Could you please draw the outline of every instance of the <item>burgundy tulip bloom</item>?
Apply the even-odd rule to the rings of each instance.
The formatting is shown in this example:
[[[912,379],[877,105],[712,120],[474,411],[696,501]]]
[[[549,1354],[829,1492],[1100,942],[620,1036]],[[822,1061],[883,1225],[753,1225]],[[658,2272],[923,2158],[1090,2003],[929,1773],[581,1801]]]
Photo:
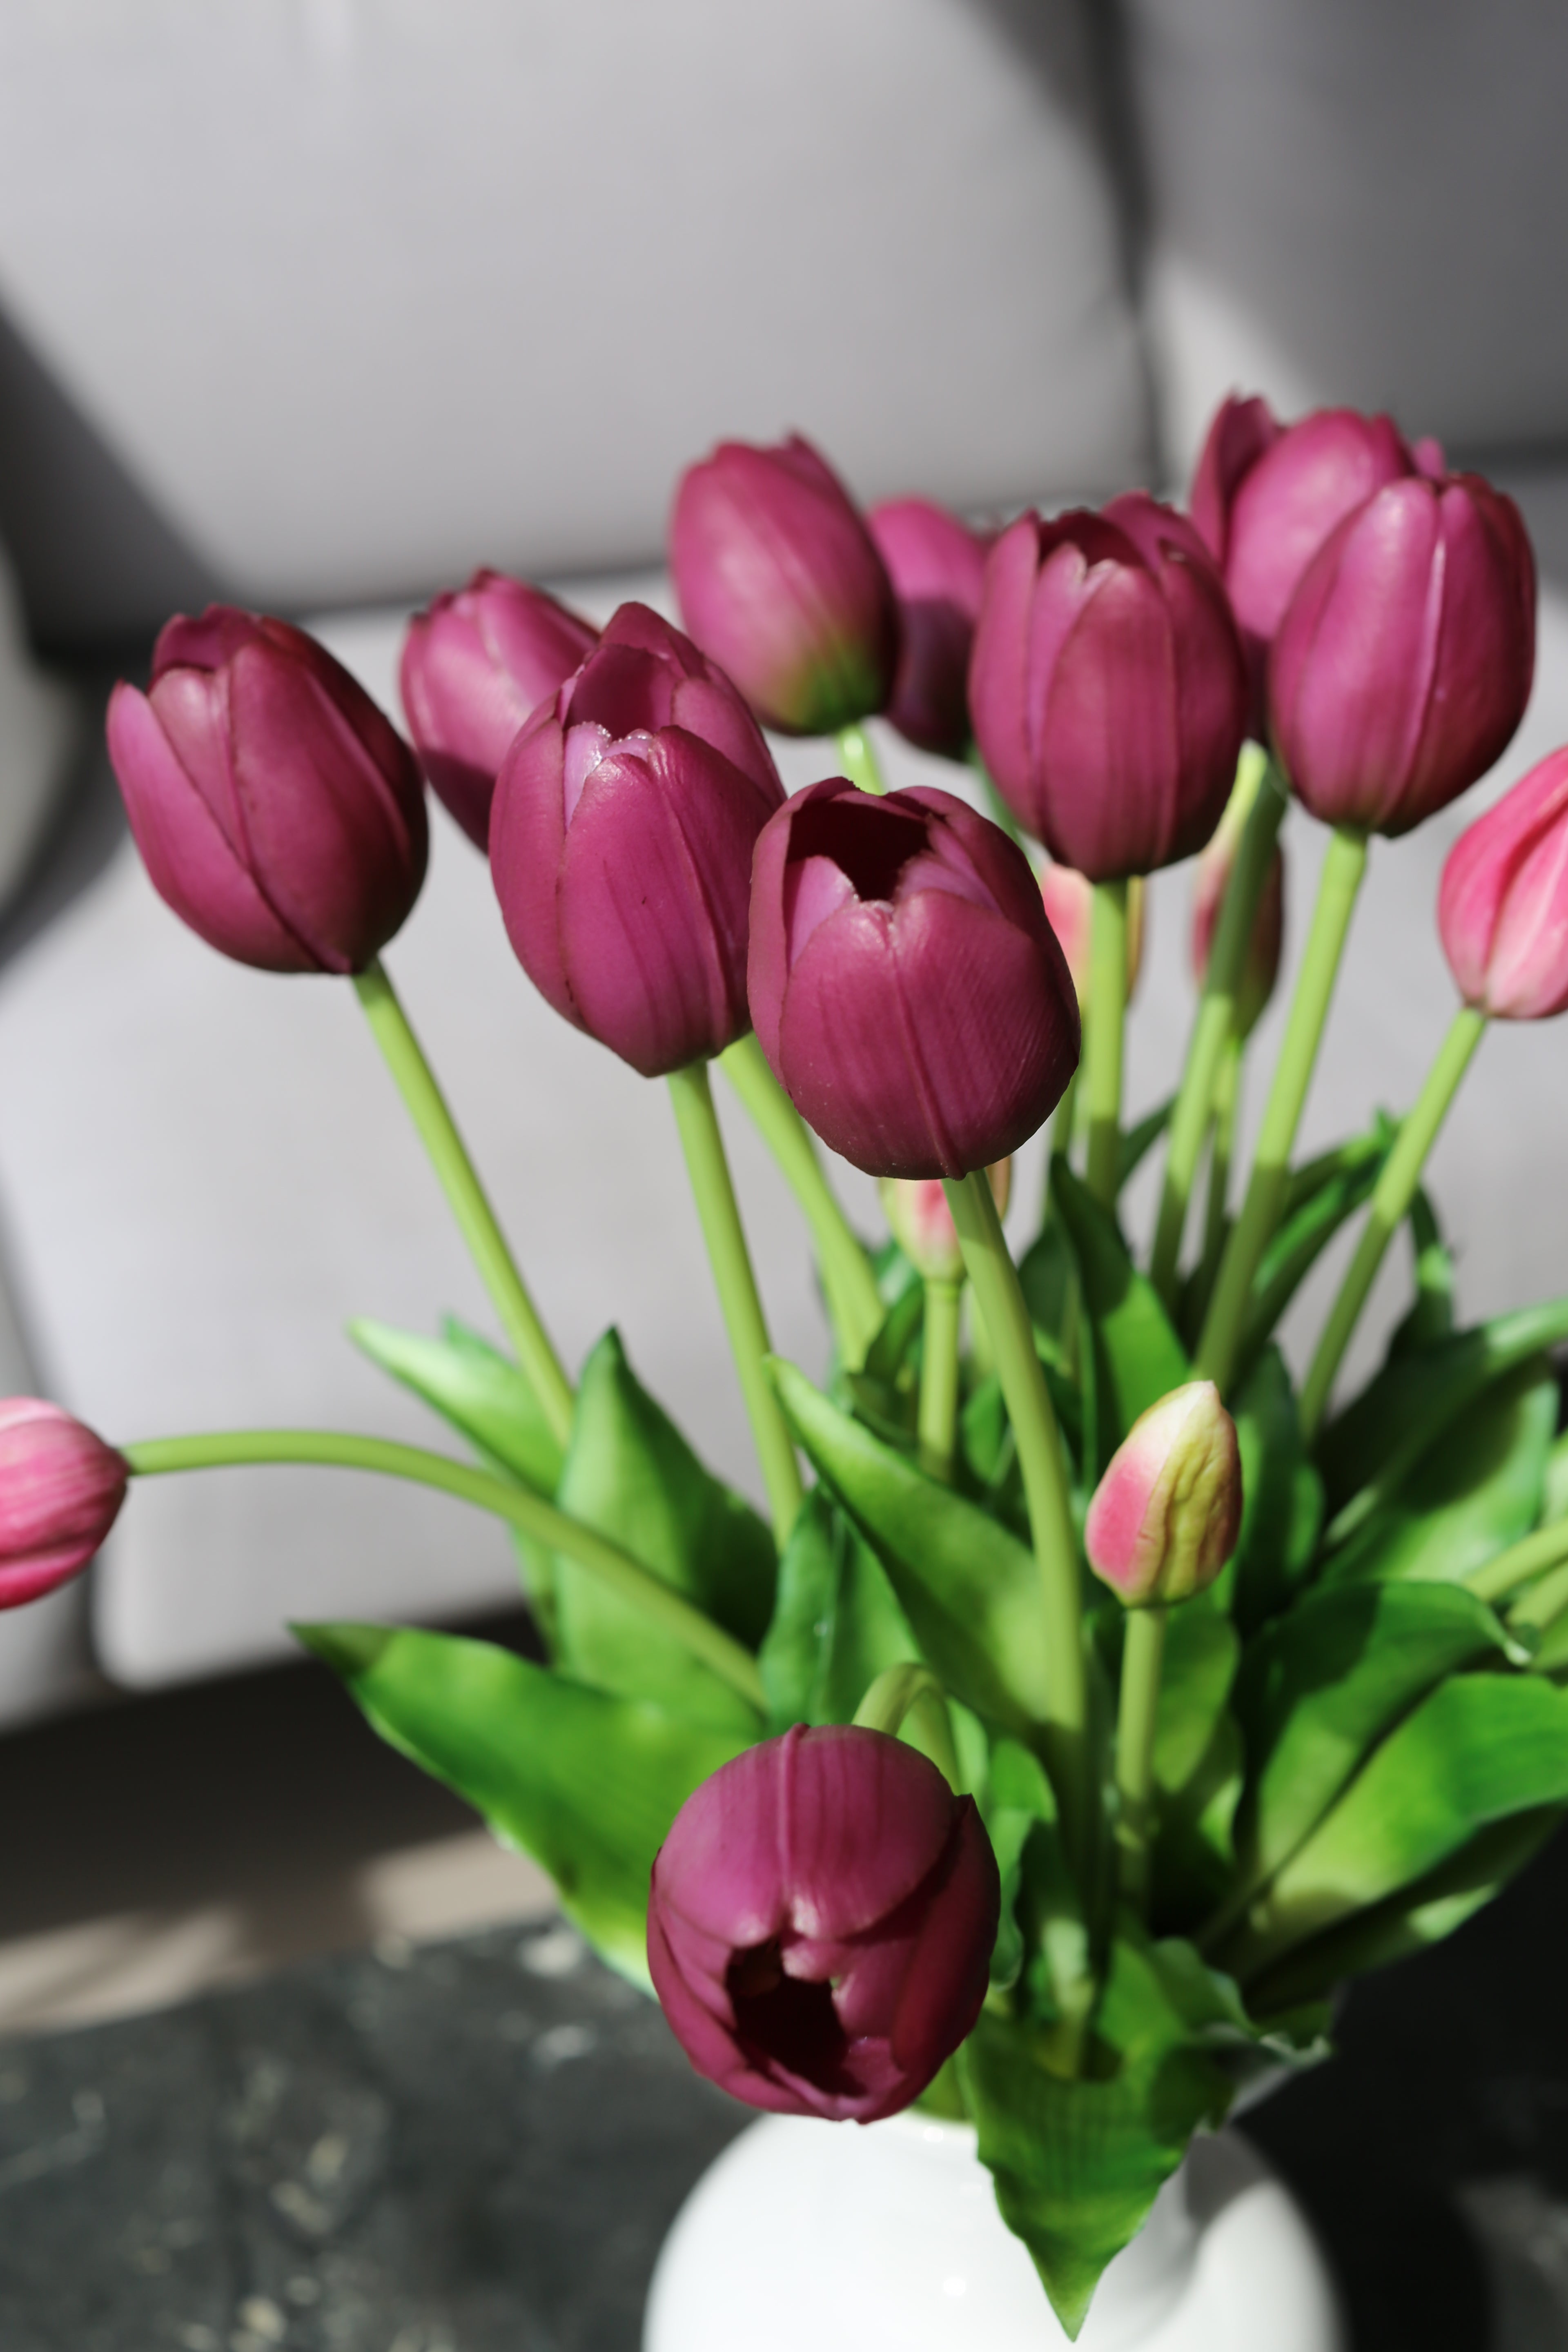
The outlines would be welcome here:
[[[681,477],[669,530],[669,559],[685,625],[699,646],[732,677],[762,720],[787,733],[831,733],[884,708],[891,689],[898,652],[898,616],[892,585],[863,519],[837,477],[808,442],[795,435],[774,448],[727,442]]]
[[[835,778],[795,794],[771,820],[756,846],[752,901],[749,987],[752,1021],[769,1063],[807,1121],[834,1150],[876,1177],[955,1177],[1005,1158],[1037,1129],[1058,1099],[1079,1057],[1079,1021],[1072,981],[1026,861],[1004,832],[952,795],[928,788],[874,798]]]
[[[916,747],[953,759],[964,758],[972,737],[967,699],[968,664],[984,591],[985,560],[993,536],[978,534],[948,510],[921,499],[889,501],[870,510],[867,523],[891,580],[899,608],[901,644],[891,698],[885,715]]]
[[[1075,509],[1047,523],[1026,514],[1004,534],[992,552],[970,668],[970,703],[979,746],[992,777],[1020,824],[1045,843],[1054,857],[1098,882],[1142,874],[1188,856],[1211,836],[1231,787],[1247,708],[1242,654],[1219,577],[1199,536],[1188,520],[1142,493],[1126,494],[1098,513]]]
[[[98,1550],[118,1515],[129,1479],[124,1457],[58,1407],[30,1397],[0,1399],[0,1610],[35,1601],[81,1570]]]
[[[1445,952],[1466,1003],[1492,1018],[1525,1020],[1554,1016],[1568,1008],[1568,747],[1551,753],[1462,835],[1446,861],[1438,898],[1438,922]]]
[[[597,641],[597,630],[543,591],[491,570],[480,569],[463,591],[444,593],[410,622],[399,666],[402,701],[419,761],[431,787],[472,841],[484,850],[496,774],[514,736],[537,707],[578,667]]]
[[[721,1052],[750,1026],[746,1000],[747,919],[753,844],[784,793],[758,727],[732,684],[689,640],[645,605],[628,603],[616,613],[593,653],[515,739],[499,774],[490,828],[491,868],[510,940],[531,980],[556,1010],[650,1077]]]
[[[908,2106],[971,2031],[984,1998],[1000,1911],[996,1860],[972,1800],[954,1796],[940,1772],[913,1748],[881,1733],[856,1727],[795,1728],[745,1751],[701,1785],[682,1807],[653,1866],[648,1918],[648,1968],[668,2020],[697,2071],[747,2104],[773,2111],[870,2123]]]
[[[1318,551],[1291,600],[1270,656],[1270,717],[1275,748],[1300,799],[1323,822],[1394,835],[1407,831],[1467,789],[1499,758],[1523,716],[1534,671],[1535,572],[1530,544],[1516,507],[1478,476],[1460,475],[1437,481],[1416,476],[1388,485],[1350,513]]]
[[[138,847],[159,895],[208,943],[238,961],[268,971],[347,973],[362,970],[403,924],[422,886],[428,852],[423,783],[410,751],[351,675],[309,635],[282,621],[215,605],[197,619],[175,616],[158,636],[148,694],[121,682],[112,690],[107,721],[109,751]]]

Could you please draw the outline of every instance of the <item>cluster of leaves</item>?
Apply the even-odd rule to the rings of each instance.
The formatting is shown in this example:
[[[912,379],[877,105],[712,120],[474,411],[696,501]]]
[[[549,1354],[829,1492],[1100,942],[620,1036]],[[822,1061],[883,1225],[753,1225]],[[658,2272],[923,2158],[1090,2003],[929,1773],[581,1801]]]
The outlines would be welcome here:
[[[948,1691],[962,1774],[984,1811],[1005,1880],[988,2007],[961,2055],[957,2083],[1007,2221],[1027,2242],[1063,2322],[1076,2330],[1104,2263],[1134,2232],[1196,2126],[1220,2119],[1247,2076],[1317,2052],[1340,1981],[1447,1934],[1529,1858],[1568,1803],[1568,1640],[1509,1623],[1466,1580],[1568,1505],[1552,1348],[1568,1339],[1568,1300],[1456,1331],[1450,1263],[1425,1200],[1413,1212],[1417,1296],[1378,1373],[1308,1450],[1274,1328],[1320,1254],[1375,1184],[1394,1133],[1383,1123],[1295,1174],[1281,1226],[1258,1271],[1235,1398],[1247,1500],[1237,1550],[1215,1586],[1170,1616],[1156,1742],[1157,1831],[1149,1920],[1115,1907],[1108,1854],[1069,1869],[1041,1752],[1045,1660],[1038,1585],[1006,1412],[982,1353],[966,1362],[959,1458],[951,1486],[921,1470],[915,1428],[923,1291],[894,1245],[877,1263],[888,1317],[864,1363],[819,1390],[787,1364],[775,1368],[782,1402],[816,1481],[782,1559],[755,1513],[704,1467],[607,1333],[584,1368],[571,1444],[562,1456],[519,1370],[456,1324],[437,1341],[359,1326],[359,1343],[447,1419],[487,1464],[615,1539],[753,1651],[767,1696],[766,1716],[571,1561],[520,1545],[521,1571],[552,1663],[436,1633],[339,1625],[301,1629],[385,1738],[474,1802],[496,1830],[551,1872],[566,1909],[612,1965],[643,1982],[646,1889],[653,1856],[683,1799],[730,1756],[795,1722],[846,1722],[883,1668],[920,1659]],[[1204,1303],[1200,1268],[1173,1318],[1131,1260],[1120,1229],[1058,1158],[1045,1223],[1019,1265],[1081,1513],[1104,1465],[1141,1411],[1191,1375],[1188,1348]],[[1121,1611],[1086,1573],[1083,1624],[1106,1801]],[[1159,1137],[1160,1114],[1125,1140],[1124,1176]]]

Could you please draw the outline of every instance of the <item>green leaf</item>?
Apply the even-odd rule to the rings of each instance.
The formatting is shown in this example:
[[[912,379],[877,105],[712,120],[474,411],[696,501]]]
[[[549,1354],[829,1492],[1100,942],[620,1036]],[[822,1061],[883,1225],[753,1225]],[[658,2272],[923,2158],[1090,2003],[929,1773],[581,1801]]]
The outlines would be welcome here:
[[[1162,1923],[1194,1927],[1222,1894],[1232,1869],[1231,1820],[1243,1785],[1241,1737],[1226,1704],[1241,1649],[1238,1635],[1209,1593],[1173,1608],[1167,1622],[1153,1757],[1159,1824],[1153,1852],[1153,1908]]]
[[[1453,1335],[1455,1310],[1455,1276],[1452,1255],[1444,1243],[1434,1209],[1425,1190],[1417,1189],[1408,1215],[1415,1259],[1415,1300],[1389,1339],[1390,1358],[1424,1351]]]
[[[557,1496],[562,1509],[612,1539],[749,1647],[757,1647],[773,1614],[776,1570],[772,1536],[752,1507],[707,1471],[662,1410],[636,1380],[616,1332],[601,1339],[583,1369],[569,1453]],[[555,1570],[560,1662],[566,1671],[605,1691],[651,1700],[695,1721],[755,1731],[757,1720],[743,1698],[679,1643],[574,1562],[558,1555]]]
[[[785,1547],[780,1566],[778,1606],[758,1657],[776,1732],[794,1723],[847,1723],[872,1681],[888,1667],[908,1661],[923,1662],[912,1629],[877,1557],[821,1486],[808,1496]]]
[[[1018,1264],[1019,1279],[1033,1323],[1051,1341],[1059,1345],[1073,1289],[1075,1262],[1060,1217],[1052,1212]]]
[[[918,1412],[919,1345],[923,1332],[924,1286],[917,1278],[895,1298],[858,1370],[839,1376],[843,1397],[865,1422],[890,1442],[913,1444]]]
[[[879,1556],[919,1641],[921,1653],[951,1692],[984,1717],[1026,1734],[1044,1719],[1046,1709],[1046,1647],[1037,1570],[1031,1552],[1005,1528],[955,1492],[940,1485],[841,1412],[792,1366],[775,1359],[771,1368],[786,1417],[805,1451]]]
[[[1147,1114],[1131,1129],[1123,1130],[1119,1137],[1118,1167],[1118,1190],[1124,1188],[1169,1125],[1174,1108],[1175,1097],[1173,1094]]]
[[[1236,1397],[1234,1410],[1242,1469],[1243,1511],[1237,1549],[1215,1590],[1247,1632],[1280,1609],[1307,1576],[1314,1559],[1322,1517],[1322,1481],[1306,1455],[1295,1396],[1279,1348],[1271,1344],[1259,1355]]]
[[[340,1675],[374,1727],[396,1748],[474,1805],[503,1842],[532,1856],[553,1878],[564,1908],[611,1965],[646,1986],[646,1906],[650,1866],[677,1811],[693,1790],[749,1743],[742,1736],[681,1721],[654,1706],[591,1690],[495,1645],[434,1633],[338,1622],[293,1627],[302,1643]]]
[[[442,1339],[426,1339],[363,1318],[349,1324],[350,1336],[362,1351],[435,1409],[489,1461],[550,1499],[555,1495],[563,1465],[563,1451],[544,1418],[531,1383],[518,1366],[454,1318],[447,1318]]]
[[[1398,1132],[1393,1122],[1381,1115],[1372,1135],[1355,1139],[1312,1167],[1313,1182],[1285,1215],[1258,1264],[1238,1358],[1241,1365],[1248,1364],[1271,1334],[1310,1269],[1343,1224],[1371,1195]]]
[[[1086,1315],[1092,1336],[1094,1361],[1092,1431],[1085,1435],[1085,1478],[1096,1479],[1135,1420],[1150,1404],[1191,1378],[1190,1361],[1152,1286],[1133,1266],[1115,1220],[1091,1196],[1059,1157],[1051,1169],[1055,1197],[1075,1252]]]

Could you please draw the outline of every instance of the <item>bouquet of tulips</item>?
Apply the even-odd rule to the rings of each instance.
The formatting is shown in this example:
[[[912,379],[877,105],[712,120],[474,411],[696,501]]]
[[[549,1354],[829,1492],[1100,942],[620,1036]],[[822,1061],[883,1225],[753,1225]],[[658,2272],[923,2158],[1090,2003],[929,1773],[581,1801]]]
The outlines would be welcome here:
[[[137,843],[162,896],[219,950],[265,969],[349,976],[487,1282],[506,1346],[450,1322],[438,1338],[357,1325],[357,1343],[446,1419],[460,1453],[326,1432],[241,1432],[109,1446],[52,1407],[16,1402],[0,1418],[0,1580],[19,1600],[80,1567],[139,1475],[270,1460],[347,1465],[426,1482],[509,1523],[548,1664],[449,1634],[342,1623],[299,1628],[378,1728],[551,1872],[565,1909],[610,1963],[654,1990],[696,2067],[753,2106],[865,2123],[915,2102],[973,2122],[1000,2202],[1069,2333],[1199,2126],[1216,2125],[1248,2076],[1321,2050],[1338,1983],[1447,1932],[1524,1863],[1568,1806],[1568,1475],[1549,1349],[1568,1339],[1568,1299],[1462,1330],[1422,1165],[1489,1020],[1542,1018],[1568,1006],[1568,751],[1543,761],[1459,839],[1436,911],[1460,1003],[1412,1109],[1302,1163],[1294,1141],[1370,843],[1417,826],[1494,763],[1524,712],[1534,661],[1533,560],[1510,501],[1381,419],[1326,411],[1285,428],[1255,399],[1215,417],[1186,514],[1140,492],[985,537],[918,499],[861,514],[809,446],[722,446],[679,486],[669,555],[687,634],[635,603],[597,632],[538,590],[487,572],[411,624],[401,678],[413,751],[344,672],[297,628],[227,608],[164,629],[147,690],[115,689],[108,739]],[[768,1497],[766,1520],[713,1475],[608,1331],[573,1378],[557,1358],[379,957],[421,887],[427,782],[482,848],[517,959],[555,1009],[670,1093]],[[772,1353],[710,1087],[715,1062],[777,1156],[813,1235],[834,1350],[822,1386]],[[1199,852],[1196,1018],[1170,1101],[1131,1129],[1122,1119],[1123,1034],[1142,876]],[[1239,1065],[1280,959],[1280,824],[1291,801],[1331,830],[1321,889],[1246,1181],[1234,1164]],[[1340,1363],[1386,1248],[1409,1225],[1415,1295],[1371,1383],[1331,1411]],[[1354,1218],[1361,1234],[1300,1389],[1272,1335],[1319,1254]],[[921,748],[972,765],[968,793],[883,790],[866,720],[879,713]],[[1010,1156],[1054,1114],[1044,1212],[1016,1260],[1002,1227]],[[881,1181],[889,1235],[870,1244],[846,1223],[813,1138]],[[786,800],[761,726],[837,740],[837,773]],[[1118,1203],[1150,1151],[1164,1170],[1151,1245],[1135,1251]]]

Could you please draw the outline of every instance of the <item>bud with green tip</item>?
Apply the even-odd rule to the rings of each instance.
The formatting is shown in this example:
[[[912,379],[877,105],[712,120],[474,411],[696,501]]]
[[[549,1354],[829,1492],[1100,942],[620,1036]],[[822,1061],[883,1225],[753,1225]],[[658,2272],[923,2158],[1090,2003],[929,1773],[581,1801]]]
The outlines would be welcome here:
[[[1214,1382],[1198,1380],[1172,1391],[1142,1414],[1112,1457],[1089,1503],[1084,1538],[1090,1566],[1128,1607],[1158,1606],[1183,1601],[1208,1587],[1236,1547],[1242,1506],[1242,1478],[1236,1428]]]

